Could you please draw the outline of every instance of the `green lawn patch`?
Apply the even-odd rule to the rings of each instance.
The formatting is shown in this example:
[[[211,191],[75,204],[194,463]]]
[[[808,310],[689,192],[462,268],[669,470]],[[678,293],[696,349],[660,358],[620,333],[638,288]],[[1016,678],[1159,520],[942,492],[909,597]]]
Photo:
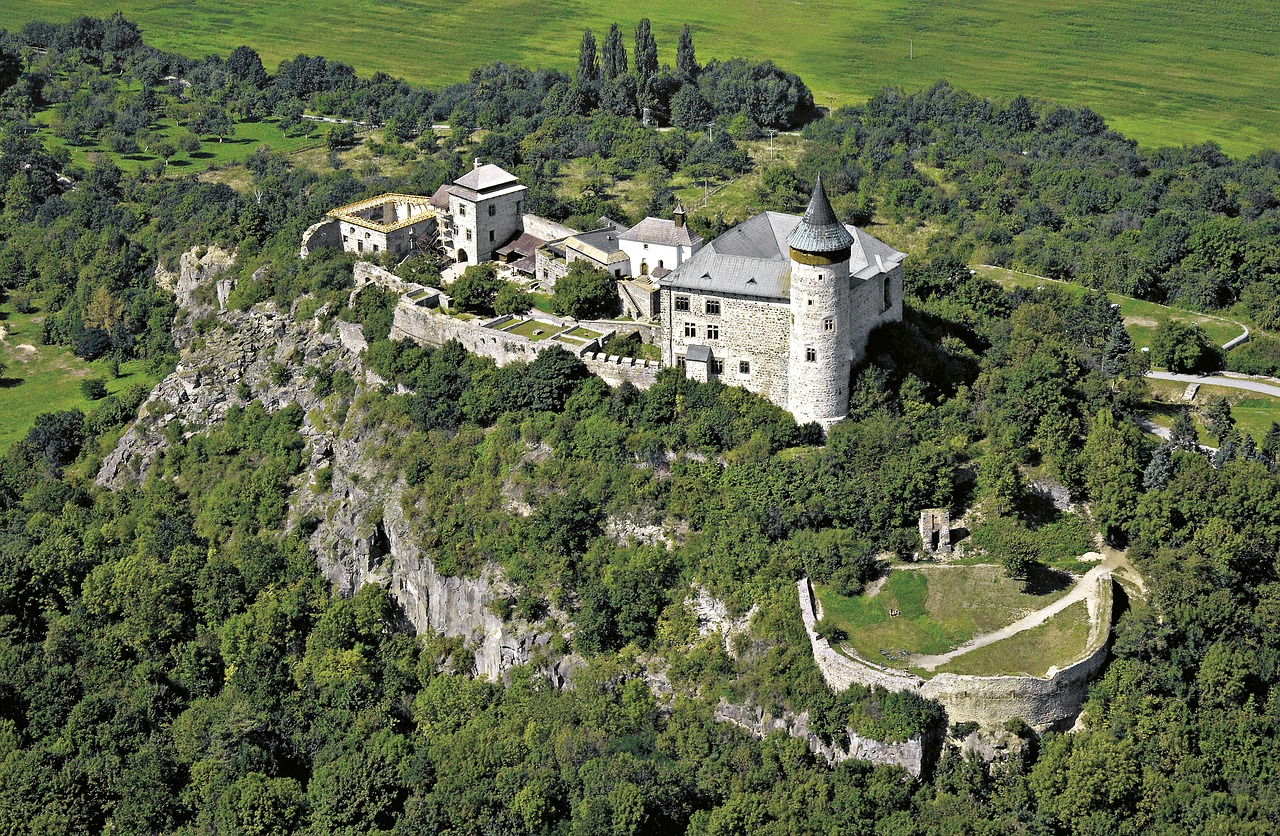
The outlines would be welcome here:
[[[536,342],[550,337],[560,330],[562,326],[534,319],[528,319],[501,329],[505,332],[525,337]]]
[[[120,378],[111,378],[105,360],[87,363],[64,347],[41,345],[39,340],[43,315],[39,310],[25,314],[17,313],[10,302],[0,306],[0,325],[5,331],[5,338],[0,344],[0,358],[8,367],[0,381],[0,454],[25,436],[40,414],[78,408],[89,414],[96,404],[81,393],[80,382],[89,377],[103,377],[109,394],[117,394],[135,384],[151,389],[158,380],[147,374],[141,361],[131,361],[120,365]]]
[[[1187,405],[1182,399],[1188,385],[1179,382],[1148,380],[1149,388],[1155,398],[1147,403],[1146,414],[1158,426],[1171,427],[1173,415],[1182,408],[1193,407],[1192,416],[1201,444],[1217,446],[1216,440],[1205,431],[1203,419],[1197,410],[1203,409],[1213,400],[1224,396],[1231,405],[1232,415],[1240,431],[1253,437],[1260,444],[1273,422],[1280,422],[1280,398],[1233,388],[1205,383],[1200,384],[1194,401]]]
[[[1072,604],[1042,624],[1002,640],[961,655],[936,670],[940,672],[986,676],[999,675],[1016,675],[1045,676],[1050,667],[1061,667],[1080,659],[1087,649],[1090,624],[1086,601],[1080,601]]]
[[[990,566],[949,566],[893,570],[876,595],[840,596],[829,587],[815,583],[815,591],[823,606],[824,617],[843,629],[849,636],[847,643],[859,656],[876,663],[905,667],[901,654],[940,654],[955,649],[977,635],[995,630],[1064,596],[1070,587],[1066,585],[1045,594],[1026,593],[1021,582],[1007,578],[999,567]],[[890,609],[900,612],[896,617],[890,615]]]

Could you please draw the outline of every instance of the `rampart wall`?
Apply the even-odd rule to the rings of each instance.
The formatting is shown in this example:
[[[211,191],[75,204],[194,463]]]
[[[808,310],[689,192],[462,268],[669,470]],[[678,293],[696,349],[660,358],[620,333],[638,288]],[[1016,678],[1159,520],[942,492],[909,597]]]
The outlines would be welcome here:
[[[1108,654],[1114,582],[1109,575],[1099,576],[1099,603],[1087,656],[1045,677],[1019,676],[977,676],[940,673],[928,680],[838,653],[814,631],[816,601],[808,579],[801,579],[798,584],[802,618],[813,648],[815,659],[828,685],[838,692],[856,683],[867,687],[878,686],[892,691],[913,690],[944,705],[951,722],[975,722],[990,726],[1018,717],[1039,731],[1066,726],[1078,715],[1087,693],[1088,685],[1104,665]]]

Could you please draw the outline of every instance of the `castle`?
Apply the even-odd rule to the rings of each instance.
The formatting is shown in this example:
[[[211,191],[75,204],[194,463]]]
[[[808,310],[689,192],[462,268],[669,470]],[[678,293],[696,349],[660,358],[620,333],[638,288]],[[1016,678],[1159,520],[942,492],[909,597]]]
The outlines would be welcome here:
[[[579,233],[524,212],[526,187],[497,165],[479,165],[430,197],[384,195],[333,210],[305,233],[301,255],[318,246],[339,246],[350,252],[402,254],[421,247],[440,251],[460,265],[502,259],[511,271],[527,273],[545,293],[575,260],[586,260],[617,278],[621,305],[642,333],[659,344],[663,365],[682,367],[687,376],[702,381],[716,379],[754,391],[791,412],[799,423],[814,421],[828,428],[849,413],[851,367],[863,358],[869,334],[878,324],[902,320],[902,253],[836,218],[819,177],[804,217],[766,210],[706,244],[686,227],[683,209],[678,206],[673,220],[648,218],[630,229],[604,218],[599,229]],[[406,313],[426,317],[417,299],[406,301]]]
[[[863,358],[870,331],[878,324],[902,320],[902,253],[836,218],[819,177],[804,217],[764,211],[718,237],[669,274],[657,279],[660,296],[660,343],[664,364],[682,366],[688,376],[705,381],[713,378],[754,391],[789,410],[799,422],[815,421],[827,428],[848,414],[851,368]]]

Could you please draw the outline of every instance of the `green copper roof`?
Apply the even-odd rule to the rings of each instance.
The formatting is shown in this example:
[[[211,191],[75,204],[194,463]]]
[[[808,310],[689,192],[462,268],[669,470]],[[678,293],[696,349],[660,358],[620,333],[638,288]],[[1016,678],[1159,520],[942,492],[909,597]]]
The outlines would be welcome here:
[[[853,237],[845,227],[837,218],[826,195],[819,175],[808,207],[800,222],[787,238],[788,247],[810,253],[829,253],[849,249],[854,241]]]

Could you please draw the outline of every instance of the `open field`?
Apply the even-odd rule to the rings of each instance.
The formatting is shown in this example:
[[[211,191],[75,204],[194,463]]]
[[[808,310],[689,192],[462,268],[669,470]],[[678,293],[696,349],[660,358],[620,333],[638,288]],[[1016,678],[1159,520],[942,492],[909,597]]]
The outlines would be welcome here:
[[[95,404],[83,396],[80,387],[81,380],[91,377],[102,377],[110,394],[119,393],[135,383],[149,389],[157,380],[147,375],[138,360],[122,364],[119,378],[111,379],[104,360],[88,364],[63,347],[40,345],[42,314],[38,311],[26,314],[17,313],[10,302],[0,306],[0,326],[4,331],[4,338],[0,342],[0,361],[9,367],[0,379],[0,454],[25,436],[39,414],[78,408],[88,413]]]
[[[1090,626],[1086,601],[1078,601],[1038,626],[986,646],[972,650],[939,667],[936,671],[981,676],[1021,674],[1043,677],[1051,666],[1060,666],[1082,656],[1087,648]]]
[[[12,29],[35,17],[63,21],[80,14],[105,16],[118,9],[139,23],[150,43],[197,57],[247,44],[259,50],[269,68],[300,53],[318,54],[352,63],[363,76],[379,70],[433,85],[463,80],[472,66],[495,59],[572,70],[581,29],[588,26],[602,36],[612,20],[622,25],[627,42],[640,15],[651,17],[661,60],[672,64],[679,28],[691,24],[700,61],[737,56],[772,60],[806,79],[821,106],[860,102],[885,84],[918,90],[941,78],[984,95],[1007,98],[1020,93],[1093,108],[1118,129],[1149,146],[1214,141],[1238,155],[1273,146],[1280,119],[1273,92],[1280,82],[1280,5],[1263,0],[1208,4],[1179,0],[1157,5],[1116,0],[1080,0],[1038,5],[1014,0],[975,0],[962,4],[931,3],[924,0],[810,0],[789,4],[721,0],[700,4],[655,0],[642,8],[617,0],[581,4],[565,0],[465,0],[448,4],[441,0],[357,1],[341,4],[279,0],[201,0],[180,4],[150,0],[124,4],[102,0],[35,0],[0,5],[0,26]]]
[[[883,650],[895,655],[903,651],[913,654],[941,654],[961,646],[975,636],[1002,628],[1019,618],[1051,604],[1068,593],[1069,583],[1044,594],[1028,594],[1020,581],[1009,580],[999,567],[987,565],[894,570],[875,596],[842,597],[823,585],[815,585],[815,591],[822,604],[825,618],[845,630],[849,637],[847,643],[862,657],[880,664]],[[889,610],[896,609],[900,614],[891,618]],[[1051,659],[1047,665],[1063,661]],[[1083,621],[1087,633],[1087,616]]]
[[[1119,304],[1126,328],[1138,348],[1150,347],[1158,323],[1166,318],[1196,323],[1204,330],[1211,343],[1219,347],[1244,332],[1241,326],[1225,318],[1162,305],[1117,294],[1107,294],[1113,303]],[[975,266],[977,272],[992,279],[1005,288],[1052,285],[1076,296],[1082,296],[1089,290],[1082,285],[1047,279],[999,267]]]

